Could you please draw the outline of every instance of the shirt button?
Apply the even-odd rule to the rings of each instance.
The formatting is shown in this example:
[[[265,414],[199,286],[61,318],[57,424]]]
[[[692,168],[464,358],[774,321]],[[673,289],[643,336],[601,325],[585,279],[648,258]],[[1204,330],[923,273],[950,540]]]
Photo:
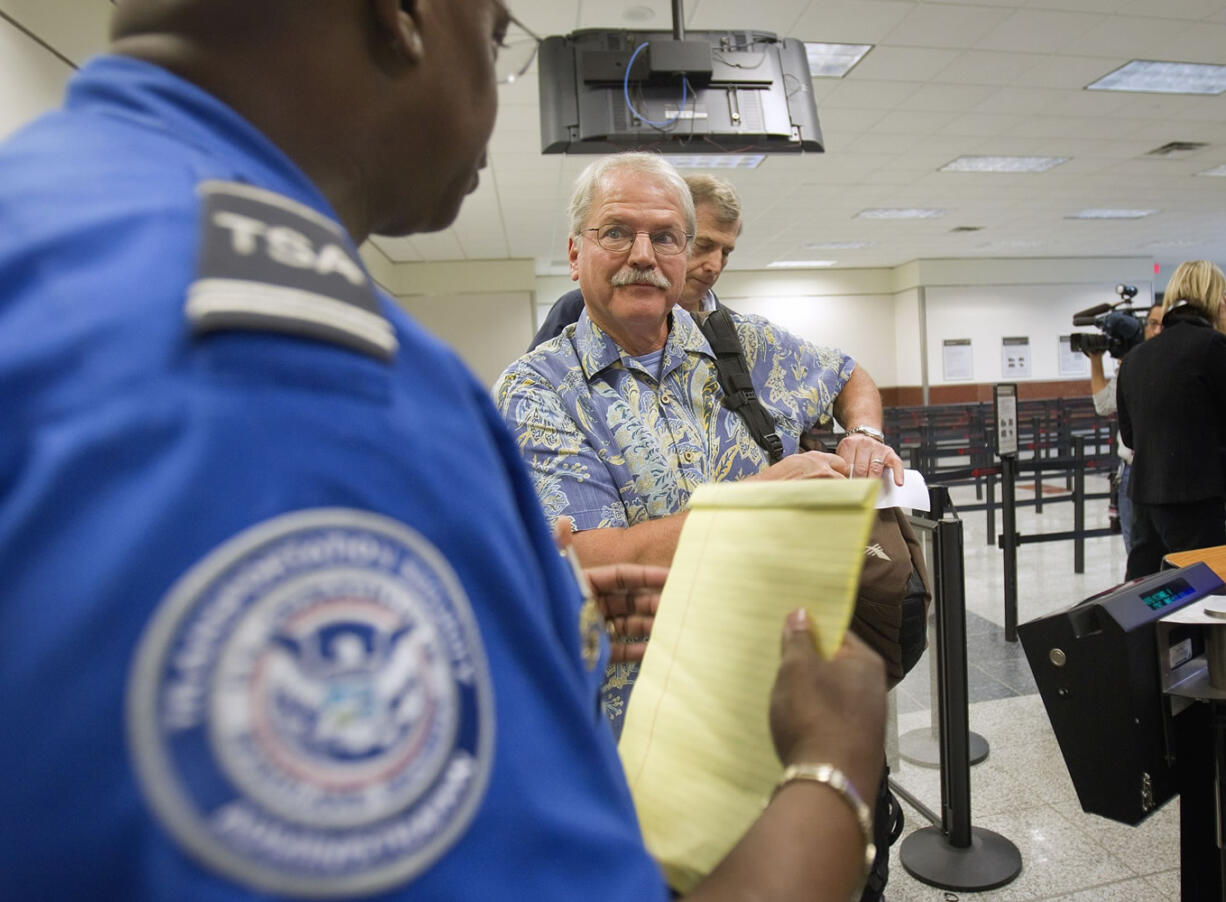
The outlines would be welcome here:
[[[672,396],[670,392],[664,390],[660,396],[661,402],[665,404],[672,404]]]

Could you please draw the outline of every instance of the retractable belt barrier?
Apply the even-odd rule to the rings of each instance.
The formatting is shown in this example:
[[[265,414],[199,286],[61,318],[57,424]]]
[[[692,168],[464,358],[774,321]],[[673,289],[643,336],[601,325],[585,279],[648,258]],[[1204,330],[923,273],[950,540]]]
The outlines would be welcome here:
[[[934,825],[914,831],[903,841],[898,855],[904,868],[919,881],[948,890],[979,891],[1001,886],[1013,880],[1021,871],[1021,855],[1014,843],[997,833],[971,825],[970,761],[962,523],[957,517],[945,486],[931,486],[931,521],[912,517],[912,524],[931,533],[933,596],[937,627],[936,646],[941,783],[940,819],[891,779],[891,787]]]

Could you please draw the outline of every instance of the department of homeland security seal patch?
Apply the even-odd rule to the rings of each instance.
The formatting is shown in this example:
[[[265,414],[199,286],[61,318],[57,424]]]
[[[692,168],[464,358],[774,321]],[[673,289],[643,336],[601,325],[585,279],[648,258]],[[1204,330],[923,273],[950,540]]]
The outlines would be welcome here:
[[[494,743],[493,698],[486,659],[471,606],[450,566],[425,538],[397,521],[357,510],[317,509],[284,515],[246,530],[206,556],[172,587],[147,628],[133,663],[128,692],[128,732],[136,773],[154,811],[177,840],[205,865],[259,891],[323,898],[377,892],[407,881],[433,863],[464,833],[478,806],[489,779]]]

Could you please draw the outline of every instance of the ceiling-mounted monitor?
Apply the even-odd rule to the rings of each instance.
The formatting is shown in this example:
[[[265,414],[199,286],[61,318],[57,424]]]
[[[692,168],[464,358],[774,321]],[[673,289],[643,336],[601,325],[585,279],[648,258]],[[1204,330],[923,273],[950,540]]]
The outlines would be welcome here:
[[[760,31],[687,31],[680,41],[671,32],[590,29],[544,39],[539,52],[540,115],[543,153],[601,154],[632,149],[646,149],[677,153],[779,153],[820,152],[824,149],[803,41]]]

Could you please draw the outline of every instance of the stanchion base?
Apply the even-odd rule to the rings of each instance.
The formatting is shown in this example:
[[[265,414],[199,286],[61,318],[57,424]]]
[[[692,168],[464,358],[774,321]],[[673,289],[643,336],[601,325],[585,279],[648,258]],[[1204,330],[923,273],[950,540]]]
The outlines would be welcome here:
[[[940,750],[939,739],[931,728],[920,728],[903,733],[899,738],[899,756],[909,763],[923,767],[937,768],[940,764]],[[969,764],[974,765],[980,763],[988,757],[989,747],[987,740],[982,736],[972,731],[968,734]]]
[[[992,831],[976,827],[971,827],[971,844],[969,848],[957,848],[951,845],[943,832],[938,827],[927,827],[915,831],[903,840],[899,850],[899,858],[905,870],[917,880],[942,889],[962,891],[984,891],[1004,885],[1015,879],[1022,871],[1022,859],[1018,849],[1011,841]]]

